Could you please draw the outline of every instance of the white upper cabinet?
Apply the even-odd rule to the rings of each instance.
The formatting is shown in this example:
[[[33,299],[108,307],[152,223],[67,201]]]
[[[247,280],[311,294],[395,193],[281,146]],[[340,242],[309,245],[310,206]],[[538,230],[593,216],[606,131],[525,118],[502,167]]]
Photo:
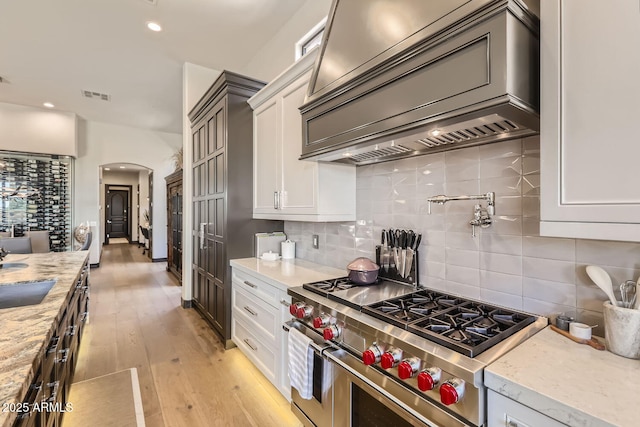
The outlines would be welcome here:
[[[637,139],[640,91],[640,11],[638,0],[555,0],[541,2],[541,213],[540,234],[548,236],[640,241],[640,187],[637,173],[640,162],[640,144]]]
[[[356,178],[355,166],[332,163],[323,163],[299,160],[302,149],[302,125],[299,107],[303,105],[317,50],[316,48],[281,74],[248,101],[254,111],[254,194],[253,217],[257,219],[268,219],[318,222],[355,220]]]

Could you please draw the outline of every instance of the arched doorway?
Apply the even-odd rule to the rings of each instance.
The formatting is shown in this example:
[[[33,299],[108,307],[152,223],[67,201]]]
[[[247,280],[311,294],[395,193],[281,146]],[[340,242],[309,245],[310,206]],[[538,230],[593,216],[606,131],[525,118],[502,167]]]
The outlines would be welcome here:
[[[100,173],[101,201],[100,218],[104,232],[101,237],[103,244],[122,243],[133,243],[144,244],[146,248],[150,248],[150,242],[143,237],[141,227],[151,229],[152,191],[150,183],[154,172],[145,166],[128,163],[108,163],[100,166]]]

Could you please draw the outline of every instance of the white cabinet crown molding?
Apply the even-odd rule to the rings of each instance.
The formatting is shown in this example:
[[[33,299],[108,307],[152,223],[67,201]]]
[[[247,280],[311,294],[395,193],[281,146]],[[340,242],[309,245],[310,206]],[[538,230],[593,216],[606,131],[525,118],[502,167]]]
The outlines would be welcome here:
[[[254,110],[297,79],[312,68],[318,55],[319,48],[314,48],[301,58],[286,69],[247,101],[251,107]]]

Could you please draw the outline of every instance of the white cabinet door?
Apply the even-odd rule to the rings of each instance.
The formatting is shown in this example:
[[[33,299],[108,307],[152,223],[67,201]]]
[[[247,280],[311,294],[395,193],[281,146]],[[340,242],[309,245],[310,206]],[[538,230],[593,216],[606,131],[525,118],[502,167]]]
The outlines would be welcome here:
[[[302,149],[302,120],[299,107],[303,105],[317,50],[308,54],[277,77],[248,101],[254,111],[254,202],[253,217],[257,219],[265,219],[319,222],[332,221],[355,221],[355,166],[342,164],[333,164],[299,160]]]
[[[281,146],[279,142],[280,138],[278,126],[279,106],[275,99],[271,99],[254,112],[254,213],[266,213],[275,212],[278,194],[275,194],[280,186],[280,154]]]
[[[488,390],[488,427],[561,427],[565,425],[545,415],[519,403],[495,392],[492,390]]]
[[[640,94],[640,12],[637,0],[617,0],[610,2],[595,0],[557,0],[541,2],[541,235],[618,240],[640,240],[640,188],[634,175],[640,158],[640,147],[635,138],[639,111],[637,100]]]
[[[317,207],[317,176],[318,162],[299,160],[302,149],[302,123],[299,108],[303,103],[311,74],[310,70],[282,91],[280,100],[281,104],[282,124],[282,209],[292,213],[304,213],[308,211],[314,212]]]

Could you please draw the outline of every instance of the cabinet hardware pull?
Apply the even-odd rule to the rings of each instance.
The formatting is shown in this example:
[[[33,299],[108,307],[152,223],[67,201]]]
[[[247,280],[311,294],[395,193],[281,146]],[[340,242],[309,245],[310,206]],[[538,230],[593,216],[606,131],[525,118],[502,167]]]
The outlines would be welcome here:
[[[69,352],[69,348],[65,348],[67,349],[61,350],[60,349],[59,353],[64,353],[64,357],[61,359],[56,359],[55,362],[58,363],[66,363],[68,359]]]
[[[243,341],[254,351],[257,351],[257,347],[256,347],[252,345],[251,344],[248,339],[244,339]]]
[[[55,352],[59,343],[60,338],[59,336],[55,336],[51,339],[49,347],[47,349],[47,353],[51,353]]]
[[[290,306],[290,302],[287,301],[283,299],[281,300],[280,301],[281,305],[288,307]]]
[[[67,336],[74,336],[76,333],[77,329],[77,325],[70,325],[68,328]]]
[[[254,311],[247,306],[245,306],[244,309],[252,315],[255,316],[257,316],[257,312]]]
[[[248,281],[244,281],[244,285],[245,284],[253,288],[257,288],[257,285],[254,284]]]
[[[274,191],[274,209],[280,209],[280,196],[278,191]]]
[[[53,388],[53,392],[52,393],[48,399],[49,402],[55,402],[59,389],[60,381],[56,381],[47,384],[48,387]]]

